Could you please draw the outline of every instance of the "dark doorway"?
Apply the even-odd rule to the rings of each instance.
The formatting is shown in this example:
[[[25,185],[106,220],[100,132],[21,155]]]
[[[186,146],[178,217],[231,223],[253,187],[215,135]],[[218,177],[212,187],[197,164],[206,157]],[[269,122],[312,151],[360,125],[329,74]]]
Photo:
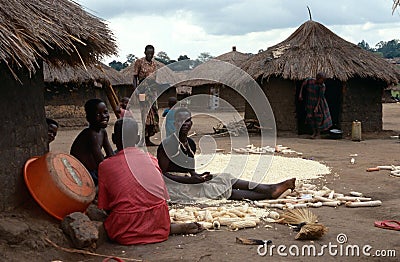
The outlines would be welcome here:
[[[341,81],[336,79],[328,79],[325,81],[326,89],[325,96],[328,104],[332,120],[333,125],[332,128],[339,129],[341,129],[340,122],[341,122],[342,104],[342,89],[343,85]]]
[[[326,88],[325,97],[327,101],[330,111],[332,119],[333,124],[333,128],[340,129],[340,120],[342,104],[342,82],[338,80],[334,79],[327,79],[325,82]],[[304,87],[302,96],[304,101],[300,101],[298,99],[301,86],[304,81],[296,81],[296,94],[295,98],[296,108],[296,114],[298,130],[298,135],[307,134],[312,134],[312,130],[310,126],[306,124],[306,107],[307,93]]]

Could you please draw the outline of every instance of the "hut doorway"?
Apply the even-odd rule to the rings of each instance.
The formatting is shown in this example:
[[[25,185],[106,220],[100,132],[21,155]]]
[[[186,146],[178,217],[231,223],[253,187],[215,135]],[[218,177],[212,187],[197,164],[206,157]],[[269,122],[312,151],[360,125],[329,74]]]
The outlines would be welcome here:
[[[342,82],[338,80],[334,79],[328,79],[325,81],[326,89],[325,96],[327,101],[332,119],[333,124],[333,128],[340,129],[341,112],[342,106]],[[312,130],[310,126],[305,123],[306,115],[305,100],[301,101],[298,99],[301,86],[304,81],[296,81],[296,94],[295,101],[296,105],[297,129],[299,135],[306,134],[312,134]],[[304,98],[308,95],[305,93],[305,89],[303,89],[303,96]]]

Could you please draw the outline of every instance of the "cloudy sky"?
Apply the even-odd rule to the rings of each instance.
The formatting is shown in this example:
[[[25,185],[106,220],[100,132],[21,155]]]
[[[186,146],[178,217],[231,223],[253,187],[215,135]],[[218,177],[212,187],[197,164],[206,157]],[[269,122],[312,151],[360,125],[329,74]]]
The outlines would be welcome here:
[[[148,1],[139,0],[76,0],[81,5],[91,13],[106,20],[115,35],[119,49],[119,57],[107,57],[104,62],[109,62],[115,59],[122,61],[126,61],[126,55],[131,53],[142,58],[145,44],[153,44],[157,51],[165,51],[171,59],[177,59],[181,55],[187,55],[193,60],[202,52],[208,52],[212,55],[216,56],[230,51],[232,46],[237,46],[237,51],[256,53],[261,49],[265,49],[287,38],[296,28],[309,19],[307,4],[311,9],[313,20],[320,22],[343,38],[356,44],[362,40],[366,40],[372,47],[380,41],[388,41],[394,39],[400,39],[400,14],[397,10],[392,16],[392,0],[337,0],[333,1],[315,0],[155,0]]]

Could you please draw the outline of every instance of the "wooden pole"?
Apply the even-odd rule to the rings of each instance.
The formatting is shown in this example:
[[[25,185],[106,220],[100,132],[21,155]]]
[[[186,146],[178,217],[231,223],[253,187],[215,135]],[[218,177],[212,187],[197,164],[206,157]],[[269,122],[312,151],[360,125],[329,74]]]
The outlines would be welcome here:
[[[119,107],[119,101],[110,82],[108,81],[104,81],[104,84],[107,97],[115,114],[118,120],[120,118]]]

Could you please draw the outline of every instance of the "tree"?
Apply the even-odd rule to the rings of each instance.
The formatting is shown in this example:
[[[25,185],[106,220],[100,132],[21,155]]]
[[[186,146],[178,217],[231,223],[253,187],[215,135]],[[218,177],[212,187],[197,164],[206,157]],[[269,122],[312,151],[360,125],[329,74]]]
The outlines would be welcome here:
[[[181,55],[178,57],[178,61],[186,60],[190,60],[190,58],[186,55]]]
[[[363,40],[357,44],[358,46],[365,50],[370,51],[375,51],[371,48],[370,48],[369,44],[364,40]]]
[[[400,57],[400,40],[396,39],[394,39],[387,42],[383,41],[381,41],[377,44],[376,45],[376,51],[382,53],[383,57],[385,58],[389,58]]]
[[[127,58],[127,61],[126,62],[130,64],[134,63],[137,59],[137,57],[133,54],[128,54],[126,58]]]
[[[215,58],[209,54],[211,53],[206,52],[202,52],[202,54],[201,52],[197,59],[201,62],[203,63],[213,58]]]
[[[166,52],[162,51],[161,51],[157,53],[155,57],[156,60],[164,64],[169,64],[171,59],[169,57]]]
[[[118,71],[119,71],[126,67],[127,66],[126,63],[123,63],[119,61],[113,60],[113,61],[109,63],[109,66],[113,68]]]

